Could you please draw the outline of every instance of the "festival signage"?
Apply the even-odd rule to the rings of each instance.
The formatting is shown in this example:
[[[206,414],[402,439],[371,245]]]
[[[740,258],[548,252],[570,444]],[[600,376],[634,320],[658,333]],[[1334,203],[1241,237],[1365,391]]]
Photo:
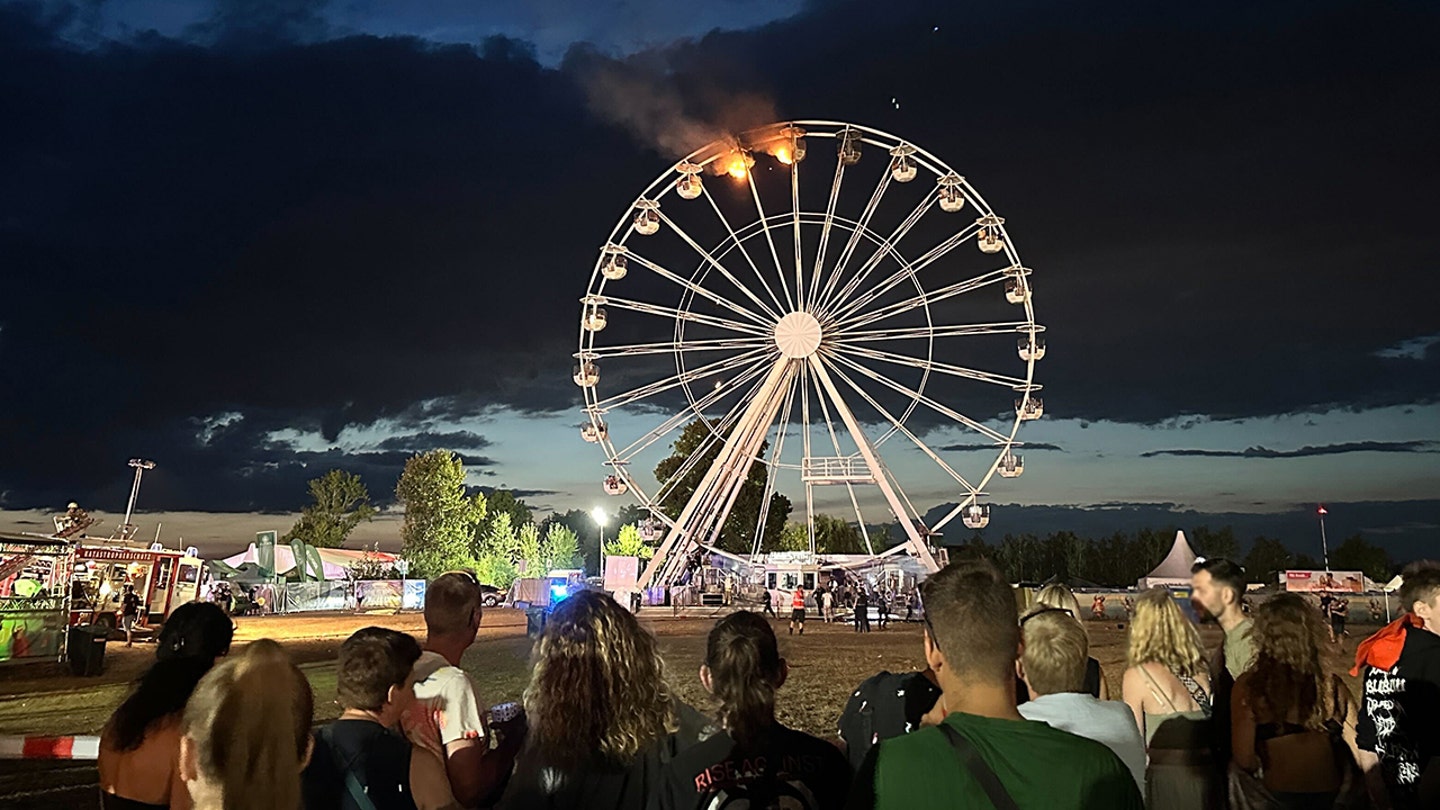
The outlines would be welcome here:
[[[1361,593],[1364,589],[1364,577],[1361,571],[1352,571],[1286,570],[1285,575],[1285,587],[1287,591],[1312,593],[1321,592],[1340,592]]]

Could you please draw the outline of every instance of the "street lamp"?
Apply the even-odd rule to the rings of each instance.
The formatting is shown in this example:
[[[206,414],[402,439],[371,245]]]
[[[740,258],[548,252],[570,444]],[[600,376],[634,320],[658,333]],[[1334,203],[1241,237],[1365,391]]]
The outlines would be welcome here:
[[[155,469],[156,464],[152,461],[136,458],[131,458],[127,465],[135,469],[135,475],[124,521],[121,527],[121,539],[127,541],[133,536],[137,528],[130,522],[139,491],[143,471]]]
[[[604,509],[596,505],[591,511],[592,518],[596,524],[599,531],[599,567],[600,575],[603,581],[605,570],[604,531],[605,524],[607,517]]]

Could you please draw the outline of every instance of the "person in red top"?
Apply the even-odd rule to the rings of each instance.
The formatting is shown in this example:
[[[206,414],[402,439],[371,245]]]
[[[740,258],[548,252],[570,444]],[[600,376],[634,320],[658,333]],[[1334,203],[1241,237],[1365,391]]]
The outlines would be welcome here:
[[[806,609],[805,604],[805,592],[802,586],[797,584],[793,592],[792,601],[792,612],[789,627],[789,633],[794,635],[798,622],[799,632],[803,636]]]

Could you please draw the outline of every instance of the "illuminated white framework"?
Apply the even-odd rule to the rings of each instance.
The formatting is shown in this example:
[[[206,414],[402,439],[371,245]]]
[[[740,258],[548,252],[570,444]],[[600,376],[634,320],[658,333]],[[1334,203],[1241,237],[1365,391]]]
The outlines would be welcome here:
[[[633,495],[658,521],[664,538],[640,580],[646,586],[674,584],[695,548],[713,548],[755,462],[769,467],[762,503],[769,503],[783,469],[803,483],[810,550],[815,548],[814,486],[843,486],[871,556],[876,555],[868,527],[897,519],[906,540],[883,554],[909,552],[933,572],[937,565],[926,540],[957,517],[976,529],[988,523],[990,509],[979,502],[993,476],[1018,476],[1019,425],[1042,414],[1034,365],[1045,355],[1044,328],[1035,321],[1029,276],[1004,225],[970,183],[929,152],[883,131],[837,121],[796,121],[764,127],[704,146],[664,172],[639,195],[601,248],[582,302],[575,379],[585,398],[584,440],[601,446],[611,471],[603,482],[606,493]],[[881,448],[897,433],[955,485],[957,504],[927,527],[881,456]],[[697,418],[711,427],[700,446],[665,483],[653,487],[635,476],[631,461]],[[919,408],[943,426],[957,427],[995,454],[986,467],[964,476],[907,423]],[[1014,413],[999,421],[990,413],[970,414],[925,392],[935,375],[1014,391]],[[955,297],[984,294],[1009,302],[1013,318],[978,322],[937,321],[932,307]],[[1017,368],[1011,374],[962,365],[964,341],[999,335],[1018,342]],[[878,229],[873,219],[888,195],[919,176],[930,177],[913,208],[893,229]],[[840,212],[842,185],[866,167],[865,157],[884,162],[864,208],[851,217]],[[674,520],[659,509],[677,483],[697,472],[694,465],[713,451],[716,458]],[[834,171],[825,207],[808,210],[801,205],[800,169]],[[639,437],[616,438],[606,415],[626,411],[669,414]],[[788,171],[790,193],[778,213],[768,210],[755,175],[762,169]],[[943,260],[967,242],[993,260],[979,272],[947,277]],[[650,302],[627,291],[638,273],[648,273],[673,285],[678,301]],[[629,334],[669,321],[669,338],[645,342],[606,341],[631,316],[639,320]],[[695,269],[659,260],[647,246],[666,232],[686,249]],[[855,490],[877,486],[890,514],[865,516]],[[920,222],[942,217],[943,239],[907,240]],[[691,234],[697,215],[724,238],[707,246]],[[736,226],[732,204],[737,193],[753,202],[750,222]],[[769,509],[760,509],[752,551],[759,553]],[[655,358],[674,357],[673,372],[656,373]],[[605,392],[606,380],[619,377],[622,391]],[[712,186],[728,186],[724,202],[712,194]],[[826,139],[835,143],[835,151],[816,149]]]

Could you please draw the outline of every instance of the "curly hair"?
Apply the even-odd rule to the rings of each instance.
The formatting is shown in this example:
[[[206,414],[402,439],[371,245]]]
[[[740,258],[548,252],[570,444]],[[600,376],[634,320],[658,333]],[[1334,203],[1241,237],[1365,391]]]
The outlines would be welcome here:
[[[646,745],[678,728],[675,700],[665,678],[664,667],[655,638],[640,626],[636,618],[603,592],[583,591],[563,600],[552,614],[539,640],[531,680],[523,696],[529,723],[527,744],[545,763],[566,768],[599,759],[614,764],[627,765]]]
[[[1177,676],[1195,677],[1206,671],[1203,649],[1196,628],[1188,621],[1167,590],[1157,587],[1142,594],[1136,601],[1128,642],[1128,664],[1133,667],[1152,662],[1160,663]]]
[[[1334,685],[1337,677],[1326,670],[1321,651],[1327,647],[1327,633],[1321,613],[1301,596],[1289,593],[1279,593],[1261,604],[1254,612],[1251,636],[1256,648],[1256,657],[1250,672],[1249,695],[1258,717],[1281,721],[1297,715],[1299,724],[1318,732],[1342,711]]]

